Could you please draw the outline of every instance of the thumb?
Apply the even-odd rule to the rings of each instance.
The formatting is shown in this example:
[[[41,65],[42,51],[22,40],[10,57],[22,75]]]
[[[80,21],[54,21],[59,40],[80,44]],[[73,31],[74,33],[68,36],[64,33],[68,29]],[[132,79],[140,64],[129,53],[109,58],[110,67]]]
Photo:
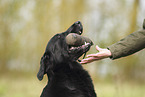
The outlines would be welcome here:
[[[96,49],[97,51],[101,51],[103,49],[101,48],[97,45],[96,44]]]

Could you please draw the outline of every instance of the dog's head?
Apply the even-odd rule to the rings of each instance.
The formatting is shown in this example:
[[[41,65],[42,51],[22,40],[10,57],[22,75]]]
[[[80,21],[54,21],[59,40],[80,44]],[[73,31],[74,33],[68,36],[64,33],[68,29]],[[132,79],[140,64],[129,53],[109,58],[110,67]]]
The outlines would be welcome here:
[[[43,79],[43,75],[49,72],[49,73],[52,72],[54,68],[58,65],[69,62],[76,61],[76,60],[90,49],[91,44],[89,43],[83,45],[78,47],[73,47],[67,44],[66,41],[66,36],[71,33],[75,33],[81,35],[83,31],[83,27],[80,21],[78,21],[76,22],[68,28],[65,32],[58,34],[55,35],[55,36],[51,38],[47,45],[45,52],[41,59],[40,64],[40,69],[37,75],[38,79],[41,80]]]

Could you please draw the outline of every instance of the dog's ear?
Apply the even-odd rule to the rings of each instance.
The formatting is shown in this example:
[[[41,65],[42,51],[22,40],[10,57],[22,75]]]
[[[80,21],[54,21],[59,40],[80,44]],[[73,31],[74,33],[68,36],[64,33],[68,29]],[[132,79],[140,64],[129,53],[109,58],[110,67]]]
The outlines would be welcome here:
[[[50,62],[50,56],[48,54],[44,54],[41,59],[40,63],[40,67],[39,71],[37,75],[37,78],[41,81],[43,79],[44,73],[45,75],[48,71],[50,66],[49,67],[50,63],[49,60]]]

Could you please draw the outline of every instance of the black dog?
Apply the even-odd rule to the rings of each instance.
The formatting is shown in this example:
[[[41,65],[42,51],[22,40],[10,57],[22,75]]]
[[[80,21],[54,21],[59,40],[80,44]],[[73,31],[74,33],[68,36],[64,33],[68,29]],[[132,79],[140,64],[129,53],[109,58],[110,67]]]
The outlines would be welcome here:
[[[85,53],[90,49],[91,44],[89,43],[86,44],[76,48],[76,47],[72,49],[69,45],[66,44],[66,42],[65,37],[70,33],[76,33],[80,35],[82,34],[83,29],[82,25],[80,21],[76,22],[66,31],[62,33],[58,34],[55,35],[48,43],[44,54],[41,59],[40,65],[40,69],[37,75],[38,79],[41,80],[43,79],[43,75],[46,74],[47,74],[48,78],[48,83],[43,90],[41,97],[96,97],[95,90],[94,92],[94,87],[92,83],[92,81],[87,71],[85,71],[81,65],[77,61],[78,58]]]

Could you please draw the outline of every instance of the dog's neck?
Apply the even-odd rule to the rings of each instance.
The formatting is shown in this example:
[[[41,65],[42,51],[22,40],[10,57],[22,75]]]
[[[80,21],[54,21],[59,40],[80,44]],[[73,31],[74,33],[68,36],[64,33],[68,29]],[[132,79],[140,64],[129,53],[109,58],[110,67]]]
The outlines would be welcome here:
[[[80,70],[84,69],[83,68],[81,64],[80,64],[76,61],[72,61],[68,63],[62,63],[63,65],[58,64],[60,65],[54,65],[56,66],[55,69],[51,70],[48,71],[47,74],[49,81],[51,80],[55,73],[64,73],[64,74],[73,70],[77,70],[75,69]]]

